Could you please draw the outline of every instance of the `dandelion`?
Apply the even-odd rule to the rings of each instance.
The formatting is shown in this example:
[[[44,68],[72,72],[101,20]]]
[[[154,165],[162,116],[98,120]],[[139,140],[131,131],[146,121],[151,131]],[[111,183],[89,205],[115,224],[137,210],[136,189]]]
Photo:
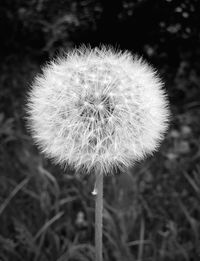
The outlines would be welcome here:
[[[36,78],[29,93],[27,108],[28,116],[28,124],[33,136],[41,151],[58,163],[73,166],[76,170],[83,169],[87,172],[96,172],[96,186],[94,192],[96,196],[96,223],[97,227],[96,240],[99,248],[96,260],[102,260],[101,247],[102,206],[103,184],[103,174],[111,173],[115,169],[119,168],[123,170],[155,151],[163,138],[168,126],[169,113],[167,97],[162,82],[154,69],[140,58],[133,56],[128,52],[115,51],[110,48],[103,47],[93,49],[81,48],[56,59],[43,68],[43,73]]]
[[[84,168],[88,172],[98,169],[103,173],[111,173],[113,169],[118,167],[123,170],[157,149],[159,144],[162,139],[168,124],[168,104],[162,83],[152,68],[140,58],[134,57],[128,52],[116,52],[105,48],[90,50],[82,48],[52,62],[43,68],[43,73],[37,77],[29,94],[28,105],[28,118],[29,126],[35,140],[42,152],[59,163],[72,166],[76,169]]]

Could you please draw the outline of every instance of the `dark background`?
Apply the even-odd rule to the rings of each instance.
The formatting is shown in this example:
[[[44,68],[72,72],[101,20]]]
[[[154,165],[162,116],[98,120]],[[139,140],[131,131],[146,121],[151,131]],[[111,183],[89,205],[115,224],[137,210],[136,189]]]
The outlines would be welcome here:
[[[139,0],[135,1],[127,0],[56,0],[1,0],[0,5],[0,166],[0,260],[67,261],[94,261],[94,199],[91,193],[94,181],[92,175],[86,176],[68,169],[63,171],[59,166],[55,166],[39,153],[25,127],[24,112],[27,91],[34,77],[40,70],[40,66],[63,50],[67,51],[83,43],[93,47],[100,44],[110,44],[118,48],[140,54],[156,67],[165,83],[169,97],[172,115],[170,129],[159,151],[153,156],[135,166],[126,174],[105,177],[104,210],[104,261],[111,261],[196,261],[200,260],[200,107],[200,0]]]

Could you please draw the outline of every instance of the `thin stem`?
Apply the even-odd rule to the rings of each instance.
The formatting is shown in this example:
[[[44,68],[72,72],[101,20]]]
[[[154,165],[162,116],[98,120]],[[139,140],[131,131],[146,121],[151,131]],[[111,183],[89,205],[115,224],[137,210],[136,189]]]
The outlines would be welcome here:
[[[103,209],[103,174],[99,172],[100,173],[96,173],[96,185],[95,183],[97,193],[95,197],[95,261],[102,261],[102,227]]]

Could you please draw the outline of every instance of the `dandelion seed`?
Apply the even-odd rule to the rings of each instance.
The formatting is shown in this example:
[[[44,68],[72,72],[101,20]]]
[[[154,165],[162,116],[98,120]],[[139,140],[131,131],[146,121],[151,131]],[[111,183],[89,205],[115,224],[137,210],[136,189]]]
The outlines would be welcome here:
[[[43,68],[43,73],[37,77],[33,84],[29,95],[27,107],[29,127],[37,144],[44,153],[58,163],[66,165],[71,165],[76,169],[84,168],[87,172],[100,168],[102,173],[108,173],[118,167],[122,170],[155,151],[168,127],[169,111],[167,97],[160,79],[154,69],[140,58],[134,57],[128,52],[118,52],[105,47],[92,49],[81,48],[55,60]]]
[[[95,186],[92,192],[92,196],[93,194],[94,196],[98,194],[98,191],[96,187],[96,183]]]

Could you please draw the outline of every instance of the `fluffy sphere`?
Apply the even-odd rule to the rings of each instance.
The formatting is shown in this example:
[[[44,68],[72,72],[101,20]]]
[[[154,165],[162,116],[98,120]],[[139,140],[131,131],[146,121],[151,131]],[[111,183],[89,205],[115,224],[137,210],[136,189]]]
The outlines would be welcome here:
[[[56,59],[43,68],[43,73],[36,77],[28,96],[27,110],[28,116],[28,125],[37,144],[44,153],[58,163],[70,165],[77,169],[83,168],[88,171],[99,169],[105,173],[111,172],[113,168],[124,169],[156,150],[168,126],[169,111],[167,98],[161,81],[153,68],[137,56],[133,56],[128,52],[118,52],[106,47],[92,49],[81,48]]]

